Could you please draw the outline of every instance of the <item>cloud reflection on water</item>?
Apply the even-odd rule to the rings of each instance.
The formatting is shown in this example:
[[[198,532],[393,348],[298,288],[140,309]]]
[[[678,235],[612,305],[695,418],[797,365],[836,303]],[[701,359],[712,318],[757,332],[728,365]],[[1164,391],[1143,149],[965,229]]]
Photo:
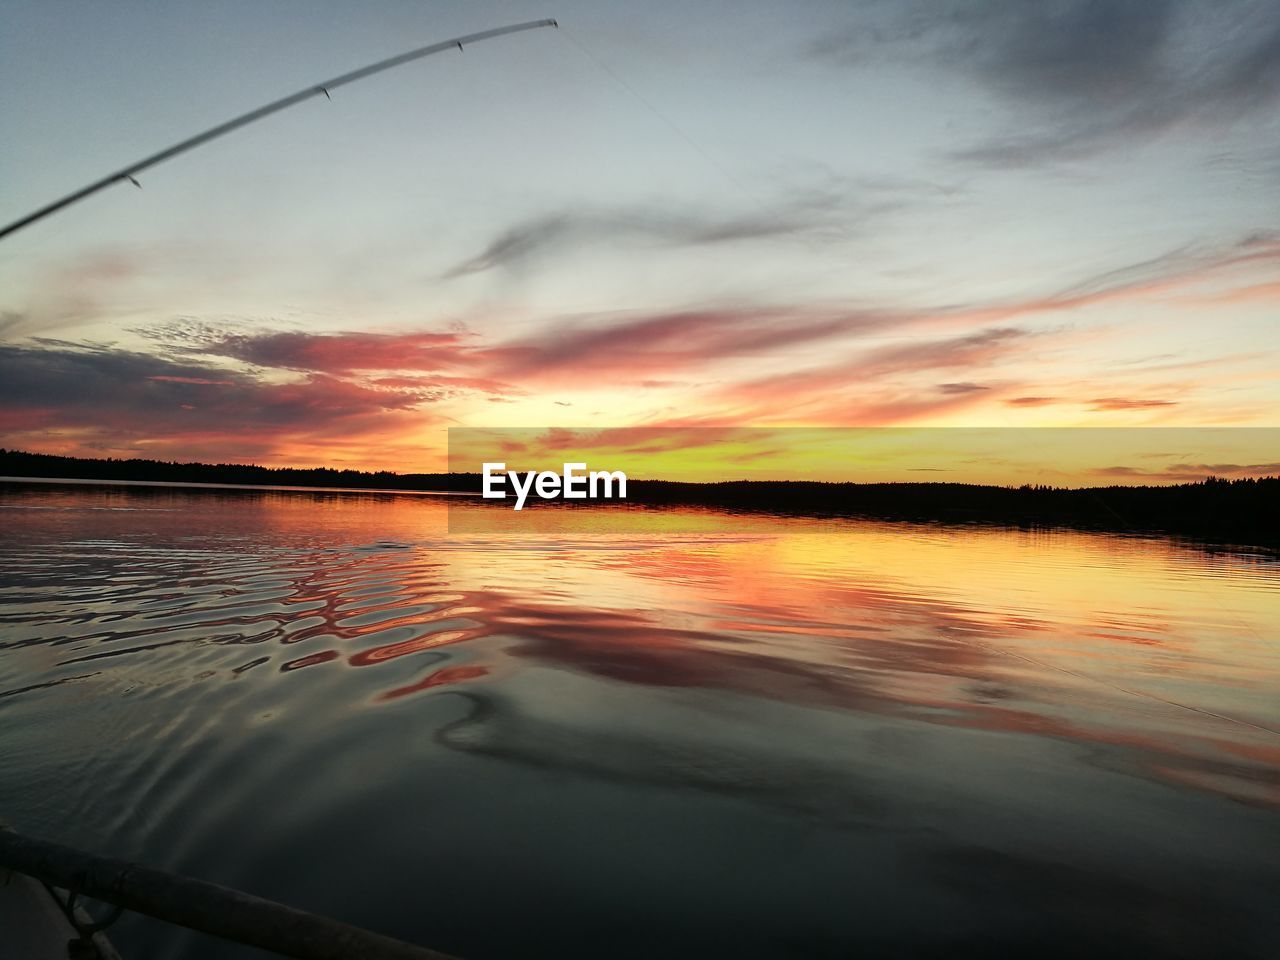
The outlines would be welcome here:
[[[180,814],[187,834],[215,839],[227,815],[265,817],[260,797],[290,794],[297,822],[258,842],[287,849],[313,831],[386,829],[371,844],[412,829],[385,805],[410,813],[425,796],[488,810],[486,830],[514,829],[542,789],[584,824],[606,790],[614,818],[674,796],[695,821],[727,802],[751,811],[762,844],[774,829],[816,831],[815,851],[854,842],[892,888],[1005,903],[1004,936],[1033,914],[1068,946],[1104,936],[1119,945],[1200,944],[1215,925],[1255,923],[1241,891],[1277,883],[1259,855],[1280,832],[1280,654],[1269,640],[1279,580],[1273,559],[1114,536],[856,523],[815,536],[772,521],[723,516],[721,533],[619,537],[446,537],[443,505],[395,498],[119,494],[84,490],[0,497],[51,509],[14,511],[0,586],[0,707],[19,755],[40,758],[29,738],[48,736],[57,763],[72,764],[85,795],[72,805],[88,821],[97,806],[117,811],[114,831],[155,827]],[[1224,871],[1220,892],[1193,909],[1185,885],[1156,865],[1184,862]],[[1161,928],[1125,926],[1129,910],[1160,918]],[[630,841],[618,835],[600,851],[614,862]],[[702,840],[686,839],[688,858],[714,857]],[[428,851],[448,842],[436,833],[412,841]]]

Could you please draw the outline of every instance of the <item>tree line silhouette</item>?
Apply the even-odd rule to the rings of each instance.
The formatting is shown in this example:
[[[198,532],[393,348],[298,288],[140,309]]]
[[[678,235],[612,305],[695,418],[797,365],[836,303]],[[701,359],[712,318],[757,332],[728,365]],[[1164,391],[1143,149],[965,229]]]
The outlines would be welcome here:
[[[1062,526],[1113,531],[1161,532],[1204,539],[1261,545],[1280,545],[1280,477],[1230,479],[1208,477],[1204,481],[1171,485],[1064,488],[1040,485],[998,486],[941,482],[868,483],[801,481],[733,481],[702,483],[629,479],[627,500],[610,502],[656,507],[687,506],[820,517],[857,517],[950,523],[982,523],[1031,527]],[[179,463],[142,459],[86,459],[0,449],[0,477],[308,487],[387,491],[429,491],[480,492],[481,476],[477,473],[407,473],[325,468],[275,468],[238,464]],[[580,507],[585,501],[529,501],[536,509]],[[507,501],[481,501],[502,509],[511,509]]]
[[[93,459],[33,453],[0,448],[0,476],[92,480],[278,486],[296,486],[385,490],[479,490],[478,474],[452,473],[429,473],[399,474],[389,471],[368,471],[326,468],[273,468],[241,464],[160,461],[140,458],[120,459],[115,458]]]

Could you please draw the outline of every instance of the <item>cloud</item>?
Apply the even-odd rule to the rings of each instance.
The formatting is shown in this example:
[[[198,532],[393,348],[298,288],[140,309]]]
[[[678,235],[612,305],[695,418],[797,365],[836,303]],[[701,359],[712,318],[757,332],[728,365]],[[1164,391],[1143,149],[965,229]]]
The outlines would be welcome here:
[[[5,338],[20,335],[30,328],[30,320],[25,314],[15,311],[0,311],[0,338]]]
[[[1181,401],[1158,398],[1113,396],[1086,398],[1075,398],[1059,396],[1016,396],[1003,399],[1004,404],[1016,407],[1036,407],[1052,405],[1074,405],[1085,406],[1095,412],[1111,412],[1155,410],[1178,406]]]
[[[893,5],[871,4],[857,23],[817,40],[808,51],[812,57],[857,66],[874,59],[907,59],[969,78],[1011,109],[1014,130],[952,152],[954,158],[997,167],[1019,167],[1082,156],[1149,139],[1185,126],[1216,131],[1280,104],[1280,23],[1271,0],[1233,0],[1215,5],[1187,0],[961,0],[908,2]]]
[[[202,352],[236,359],[259,366],[302,371],[321,371],[332,374],[349,374],[361,371],[416,371],[433,372],[466,365],[472,361],[472,335],[456,331],[396,334],[357,333],[313,334],[302,332],[272,332],[225,335],[204,346]]]
[[[719,307],[652,313],[561,318],[527,335],[488,343],[468,332],[340,333],[276,332],[234,333],[203,331],[193,335],[180,328],[176,337],[155,336],[165,350],[178,357],[229,358],[263,368],[349,377],[378,375],[367,382],[386,388],[518,393],[533,385],[596,383],[604,375],[616,383],[681,385],[668,376],[675,371],[704,368],[727,359],[768,354],[829,339],[882,329],[905,319],[896,313],[797,306],[786,307]]]
[[[1158,399],[1139,399],[1124,397],[1106,397],[1087,401],[1095,411],[1113,411],[1156,408],[1167,407],[1176,405],[1177,401]]]
[[[1199,299],[1206,303],[1253,303],[1280,304],[1280,281],[1272,281],[1241,287],[1217,294],[1207,295]]]
[[[1004,399],[1006,405],[1018,407],[1035,407],[1051,405],[1072,404],[1087,406],[1091,410],[1097,412],[1106,412],[1152,410],[1177,406],[1180,401],[1156,398],[1139,398],[1123,396],[1114,396],[1079,399],[1057,396],[1017,396]]]
[[[89,321],[96,321],[120,312],[121,294],[132,286],[143,272],[145,257],[137,252],[119,248],[96,250],[60,259],[52,266],[37,269],[41,281],[21,308],[0,310],[0,338],[15,338],[49,333],[58,329]]]
[[[771,356],[784,360],[786,352],[831,343],[847,347],[866,335],[902,335],[914,329],[987,327],[978,337],[1010,336],[992,333],[1042,314],[1084,308],[1114,301],[1154,297],[1222,275],[1232,269],[1280,264],[1280,236],[1261,232],[1221,246],[1191,246],[1098,274],[1050,293],[994,302],[890,308],[830,306],[800,303],[765,306],[731,304],[646,313],[618,313],[549,319],[530,332],[495,341],[458,328],[394,333],[354,331],[330,333],[267,330],[243,331],[185,319],[149,335],[174,360],[227,358],[263,368],[368,380],[367,385],[387,389],[419,390],[436,399],[474,393],[508,396],[546,387],[623,386],[706,388],[708,380],[722,376],[716,366],[740,358]],[[893,347],[863,356],[864,363],[897,365]],[[906,365],[931,361],[912,347],[902,355]],[[940,390],[956,392],[962,387],[943,385]]]
[[[1184,289],[1199,283],[1231,276],[1232,271],[1260,267],[1268,269],[1280,264],[1280,234],[1264,232],[1249,235],[1230,243],[1186,245],[1157,256],[1102,272],[1042,296],[1026,296],[1001,302],[968,304],[935,308],[932,312],[938,318],[970,323],[1003,321],[1042,313],[1078,309],[1114,302],[1167,298],[1176,293],[1187,305],[1199,304],[1200,298]]]
[[[149,377],[148,379],[155,381],[204,385],[212,385],[235,386],[234,381],[226,380],[213,380],[205,378],[163,374],[157,374]]]
[[[841,196],[821,191],[808,191],[763,209],[743,214],[722,215],[661,208],[573,210],[540,215],[512,225],[493,238],[485,248],[446,271],[444,278],[455,278],[500,268],[510,268],[538,257],[590,246],[613,244],[646,244],[673,247],[694,247],[762,240],[837,228],[837,213],[847,222],[850,204]],[[901,201],[893,200],[864,206],[858,212],[865,216],[897,205]]]
[[[972,67],[990,83],[1016,98],[1030,98],[1046,104],[1065,103],[1074,107],[1080,100],[1095,101],[1115,97],[1128,98],[1147,93],[1154,80],[1161,77],[1177,4],[1168,0],[1054,0],[1038,3],[1005,0],[970,4],[963,28],[982,33],[980,42],[970,47]]]
[[[791,308],[718,308],[629,316],[622,319],[600,318],[562,322],[552,329],[501,344],[491,353],[495,360],[494,375],[523,382],[593,382],[605,375],[633,382],[651,381],[680,370],[703,369],[725,359],[765,354],[839,337],[883,328],[898,319],[893,314],[868,311],[837,311],[798,306]]]
[[[494,394],[495,398],[524,392],[508,384],[496,380],[480,377],[431,375],[433,376],[401,376],[379,377],[368,381],[371,385],[388,389],[412,391],[420,395],[427,394],[433,399],[441,399],[471,393]]]
[[[323,450],[327,459],[373,451],[364,462],[386,464],[392,449],[416,466],[410,438],[445,417],[443,406],[473,400],[503,403],[549,390],[560,403],[576,402],[583,391],[679,388],[683,407],[675,410],[667,390],[643,408],[628,403],[628,420],[652,425],[863,424],[911,422],[993,404],[1032,408],[1059,402],[1106,416],[1190,409],[1188,397],[1205,395],[1196,381],[1152,382],[1150,372],[1264,358],[1266,353],[1203,357],[1138,368],[1124,366],[1107,382],[994,379],[989,369],[1008,362],[1030,363],[1029,338],[1076,338],[1071,329],[1043,325],[1044,315],[1131,299],[1156,300],[1178,290],[1189,306],[1199,305],[1207,294],[1191,286],[1212,281],[1214,294],[1252,272],[1280,265],[1280,234],[1260,232],[1221,246],[1187,246],[1084,279],[1051,293],[996,301],[889,308],[803,303],[763,305],[724,304],[648,313],[626,312],[546,319],[533,328],[494,338],[454,327],[402,332],[267,330],[187,319],[150,332],[149,352],[39,338],[0,351],[0,432],[8,444],[45,449],[74,442],[116,452],[169,450],[176,456],[288,461],[290,451]],[[1213,411],[1229,420],[1257,419],[1265,414],[1261,403]],[[447,407],[450,416],[467,416],[466,403]]]
[[[1220,246],[1187,247],[1095,275],[1050,293],[997,302],[890,309],[862,308],[844,310],[800,304],[776,307],[724,307],[560,321],[552,328],[500,343],[487,351],[487,374],[521,384],[580,382],[586,370],[594,380],[605,375],[625,382],[661,382],[682,371],[705,371],[719,361],[748,356],[777,355],[790,348],[850,339],[870,334],[901,333],[917,327],[989,325],[983,331],[960,338],[886,348],[863,355],[860,361],[869,377],[924,366],[966,352],[971,356],[1026,333],[1010,321],[1024,321],[1038,314],[1084,308],[1111,302],[1154,297],[1242,268],[1280,264],[1280,236],[1260,232]],[[799,380],[808,380],[812,374],[801,371]]]
[[[1280,265],[1280,233],[1259,232],[1247,235],[1231,243],[1214,246],[1185,245],[1155,257],[1102,272],[1059,291],[1053,299],[1065,305],[1087,304],[1104,299],[1163,292],[1197,282],[1237,267]]]
[[[760,444],[773,438],[772,431],[751,427],[729,426],[710,426],[661,423],[595,429],[554,427],[541,430],[491,430],[479,428],[451,436],[450,455],[454,462],[481,462],[502,459],[512,464],[532,465],[562,461],[569,452],[592,455],[600,459],[657,455],[683,451],[714,448],[717,457],[758,457]],[[724,444],[742,444],[755,448],[744,452],[723,450]]]
[[[1247,464],[1227,463],[1200,463],[1178,462],[1156,469],[1135,467],[1127,465],[1115,465],[1099,469],[1098,474],[1133,479],[1143,479],[1161,482],[1199,482],[1210,476],[1233,479],[1253,477],[1280,476],[1280,462],[1268,462]]]
[[[424,401],[420,392],[374,388],[317,373],[287,382],[272,382],[247,373],[208,364],[183,362],[105,346],[86,346],[46,340],[32,346],[0,345],[0,428],[13,441],[44,449],[61,434],[90,449],[135,449],[138,445],[188,458],[198,451],[237,461],[289,449],[306,439],[341,441],[411,423],[422,424],[434,418],[417,408]]]
[[[957,395],[964,395],[988,390],[991,388],[985,385],[966,382],[955,382],[951,383],[940,383],[937,388],[942,394]]]
[[[1003,400],[1007,405],[1023,407],[1031,407],[1047,405],[1059,402],[1058,398],[1054,397],[1038,396],[1020,396]]]
[[[803,369],[732,384],[721,389],[715,399],[725,406],[726,414],[744,421],[776,422],[780,418],[818,423],[877,424],[905,422],[959,409],[984,399],[987,390],[967,382],[951,385],[960,389],[923,389],[894,381],[928,371],[984,368],[1017,350],[1032,333],[1004,326],[958,337],[914,341],[865,351],[818,368]]]
[[[876,349],[865,354],[854,361],[853,366],[859,378],[880,377],[893,373],[952,368],[965,368],[986,365],[1014,348],[1016,342],[1031,335],[1027,330],[1002,326],[960,337],[914,342]]]

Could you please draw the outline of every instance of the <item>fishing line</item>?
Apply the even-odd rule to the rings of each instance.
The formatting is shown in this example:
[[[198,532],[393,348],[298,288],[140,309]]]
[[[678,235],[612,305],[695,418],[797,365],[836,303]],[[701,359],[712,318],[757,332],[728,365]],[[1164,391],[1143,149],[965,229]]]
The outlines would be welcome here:
[[[560,34],[587,60],[609,76],[620,87],[644,107],[698,155],[701,159],[722,176],[755,205],[763,210],[767,209],[764,203],[736,177],[702,147],[673,120],[606,63],[596,56],[566,28],[558,25]]]

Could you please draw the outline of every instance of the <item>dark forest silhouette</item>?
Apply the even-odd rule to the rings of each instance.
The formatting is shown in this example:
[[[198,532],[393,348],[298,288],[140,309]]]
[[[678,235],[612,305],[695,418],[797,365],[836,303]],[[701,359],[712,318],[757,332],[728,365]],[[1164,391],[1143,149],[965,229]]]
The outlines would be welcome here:
[[[1280,545],[1280,477],[1229,480],[1211,477],[1200,482],[1158,486],[1118,486],[1075,488],[1024,485],[1009,487],[954,483],[872,483],[797,481],[734,481],[706,483],[629,479],[626,504],[645,506],[695,506],[809,516],[859,517],[952,523],[987,523],[1033,527],[1062,526],[1113,531],[1158,532],[1243,544]],[[0,477],[337,488],[383,491],[445,491],[480,492],[481,476],[475,473],[394,473],[325,468],[273,468],[236,464],[181,463],[139,459],[85,459],[0,449]],[[542,502],[530,499],[529,507],[576,506],[582,501]],[[510,509],[509,502],[483,501],[501,509]]]
[[[0,476],[97,480],[283,486],[335,487],[384,490],[479,490],[479,474],[444,473],[398,474],[394,472],[323,468],[270,468],[253,465],[162,461],[143,459],[90,459],[23,452],[0,448]]]

